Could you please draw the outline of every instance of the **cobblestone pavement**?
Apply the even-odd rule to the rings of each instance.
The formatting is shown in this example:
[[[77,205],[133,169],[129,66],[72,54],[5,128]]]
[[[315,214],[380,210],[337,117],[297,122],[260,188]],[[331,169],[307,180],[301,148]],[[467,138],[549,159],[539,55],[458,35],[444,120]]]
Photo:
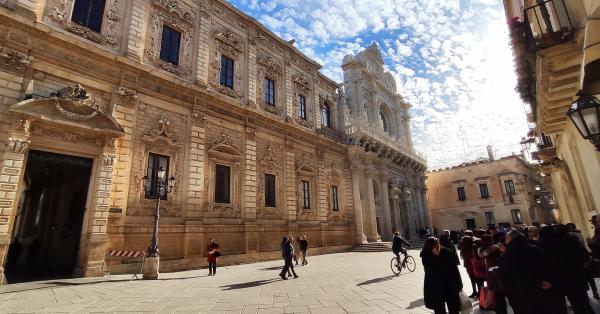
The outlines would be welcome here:
[[[423,306],[422,294],[423,270],[417,251],[413,250],[409,252],[417,260],[417,270],[413,273],[405,273],[395,277],[390,270],[391,253],[344,253],[309,257],[309,265],[296,268],[299,278],[284,281],[277,277],[283,262],[277,261],[217,268],[217,276],[208,277],[206,269],[173,273],[163,273],[157,281],[129,280],[130,276],[113,276],[111,281],[100,278],[82,278],[7,285],[0,288],[0,313],[29,312],[61,313],[120,312],[259,313],[432,313]],[[461,267],[466,293],[471,293],[467,275]],[[593,300],[596,310],[600,309],[598,302]]]

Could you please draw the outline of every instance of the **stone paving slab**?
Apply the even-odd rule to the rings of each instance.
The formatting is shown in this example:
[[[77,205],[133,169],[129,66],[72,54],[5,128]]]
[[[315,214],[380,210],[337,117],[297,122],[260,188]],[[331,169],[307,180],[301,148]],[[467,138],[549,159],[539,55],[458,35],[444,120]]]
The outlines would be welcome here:
[[[129,281],[130,275],[114,276],[109,280],[102,278],[84,278],[53,280],[0,286],[0,313],[234,313],[238,314],[279,313],[431,313],[423,304],[422,287],[424,274],[417,251],[411,249],[410,253],[419,262],[415,273],[404,273],[395,277],[390,270],[391,253],[343,253],[310,257],[310,265],[297,267],[298,279],[281,280],[278,275],[282,262],[276,261],[217,268],[217,276],[207,276],[207,270],[199,270],[160,274],[159,280],[151,281],[139,280]],[[471,293],[467,275],[461,266],[461,270],[466,294]],[[600,305],[597,300],[592,300],[593,305],[600,314]]]

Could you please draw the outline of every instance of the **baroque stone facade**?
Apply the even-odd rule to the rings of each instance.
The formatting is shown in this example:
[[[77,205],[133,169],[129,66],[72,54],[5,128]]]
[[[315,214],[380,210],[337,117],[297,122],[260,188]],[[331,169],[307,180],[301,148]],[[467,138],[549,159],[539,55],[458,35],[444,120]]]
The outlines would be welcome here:
[[[344,63],[345,81],[341,86],[319,73],[320,65],[303,55],[299,50],[224,1],[146,0],[106,0],[99,29],[73,18],[77,0],[15,0],[0,9],[0,138],[6,144],[0,146],[0,273],[17,272],[15,263],[36,258],[51,266],[47,274],[58,275],[58,269],[85,276],[101,274],[106,249],[145,250],[150,242],[155,199],[148,198],[145,177],[153,175],[153,161],[163,160],[169,177],[177,178],[172,192],[161,201],[159,235],[162,272],[204,266],[208,239],[216,238],[222,249],[224,264],[278,258],[281,235],[307,235],[314,254],[347,250],[356,241],[377,240],[402,227],[408,231],[427,224],[424,180],[425,160],[411,148],[408,105],[396,93],[393,78],[382,70],[382,61],[376,45]],[[166,26],[179,34],[177,62],[170,62],[162,54]],[[227,202],[218,197],[215,184],[218,166],[229,168]],[[231,84],[222,84],[223,59],[232,60]],[[56,259],[56,245],[69,246],[74,260]],[[274,202],[266,202],[266,175],[274,176]],[[266,103],[265,79],[274,81],[274,104]],[[377,110],[383,110],[391,130],[383,130],[377,123]],[[128,264],[111,265],[113,273],[127,270]]]

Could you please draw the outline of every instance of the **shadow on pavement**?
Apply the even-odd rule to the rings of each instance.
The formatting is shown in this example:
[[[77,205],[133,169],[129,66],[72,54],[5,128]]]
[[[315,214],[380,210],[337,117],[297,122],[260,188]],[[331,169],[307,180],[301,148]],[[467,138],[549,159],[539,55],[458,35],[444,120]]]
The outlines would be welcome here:
[[[412,301],[406,309],[411,309],[418,308],[424,305],[424,299],[422,298],[417,300]]]
[[[377,278],[365,281],[357,284],[357,286],[360,286],[372,284],[383,282],[391,280],[394,278],[398,277],[400,276],[392,275],[388,275],[390,276],[380,277],[382,278]]]
[[[25,291],[29,291],[61,287],[70,286],[75,286],[88,285],[111,282],[119,282],[130,281],[130,278],[122,279],[105,279],[103,278],[92,280],[88,278],[80,278],[80,280],[75,279],[71,280],[61,281],[54,280],[48,281],[43,281],[20,283],[11,284],[0,287],[0,294],[11,293]]]
[[[280,270],[284,267],[282,266],[275,266],[271,267],[268,267],[259,269],[259,270],[264,271]]]
[[[242,283],[222,286],[219,288],[223,288],[223,290],[233,290],[249,288],[265,285],[271,283],[278,281],[281,281],[278,279],[270,279],[266,280],[260,280]]]

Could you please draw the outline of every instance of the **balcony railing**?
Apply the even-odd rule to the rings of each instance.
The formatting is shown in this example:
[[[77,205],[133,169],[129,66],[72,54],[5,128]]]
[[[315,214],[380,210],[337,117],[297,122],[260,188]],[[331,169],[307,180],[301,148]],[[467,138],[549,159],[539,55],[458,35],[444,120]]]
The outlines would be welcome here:
[[[530,35],[534,38],[537,49],[545,49],[564,42],[571,39],[573,35],[574,28],[566,6],[563,0],[538,0],[536,5],[525,8],[524,13],[525,22],[530,26]]]
[[[368,122],[359,120],[354,123],[346,126],[346,135],[350,137],[356,136],[357,134],[361,134],[381,143],[394,150],[418,162],[423,165],[427,164],[426,158],[422,153],[418,152],[411,147],[402,144],[391,135],[383,130],[383,128],[379,127],[369,126]]]

